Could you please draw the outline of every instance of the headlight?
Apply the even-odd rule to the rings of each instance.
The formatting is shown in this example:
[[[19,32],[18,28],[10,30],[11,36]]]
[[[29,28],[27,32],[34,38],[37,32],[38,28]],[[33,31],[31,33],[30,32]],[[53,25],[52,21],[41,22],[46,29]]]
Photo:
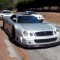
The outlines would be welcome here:
[[[3,15],[0,16],[3,17]]]
[[[30,33],[30,36],[33,36],[33,33]]]
[[[59,30],[57,28],[55,32],[54,30],[54,32],[56,35],[58,31],[59,34]]]
[[[26,31],[24,31],[23,34],[24,36],[28,36],[28,32]]]
[[[56,34],[56,31],[54,31],[54,34]]]
[[[58,31],[60,30],[56,29],[57,32],[60,32]]]

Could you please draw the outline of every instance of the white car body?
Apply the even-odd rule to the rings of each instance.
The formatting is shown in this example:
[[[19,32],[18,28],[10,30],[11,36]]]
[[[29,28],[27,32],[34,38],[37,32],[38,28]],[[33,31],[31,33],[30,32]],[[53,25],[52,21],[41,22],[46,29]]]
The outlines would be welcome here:
[[[0,13],[0,19],[2,19],[6,16],[9,17],[13,15],[13,12],[9,10],[2,10]]]
[[[30,14],[35,17],[39,20],[43,20],[44,19],[43,15],[37,14]]]

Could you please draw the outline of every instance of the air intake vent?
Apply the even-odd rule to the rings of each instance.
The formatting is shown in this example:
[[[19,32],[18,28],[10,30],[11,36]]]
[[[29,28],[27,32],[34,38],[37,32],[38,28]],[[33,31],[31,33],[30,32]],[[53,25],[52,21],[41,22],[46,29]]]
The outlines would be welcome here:
[[[57,38],[52,38],[50,39],[37,39],[33,40],[37,43],[41,43],[48,42],[53,42],[57,40]]]
[[[53,35],[53,31],[45,31],[41,32],[37,32],[35,33],[37,37],[38,36],[48,36]]]

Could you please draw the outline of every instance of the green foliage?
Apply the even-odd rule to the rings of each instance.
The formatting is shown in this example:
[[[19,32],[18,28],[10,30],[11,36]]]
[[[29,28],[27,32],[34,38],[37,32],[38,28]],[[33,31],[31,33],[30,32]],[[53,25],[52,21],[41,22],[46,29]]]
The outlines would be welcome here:
[[[13,7],[13,5],[12,0],[0,0],[0,10],[5,9],[12,9]]]
[[[59,9],[60,4],[60,0],[18,0],[17,6],[16,6],[18,11],[21,11],[25,9],[25,10],[28,9],[35,9],[42,8],[43,10],[44,7],[48,7],[49,9],[53,6],[58,6],[58,11],[60,8]]]

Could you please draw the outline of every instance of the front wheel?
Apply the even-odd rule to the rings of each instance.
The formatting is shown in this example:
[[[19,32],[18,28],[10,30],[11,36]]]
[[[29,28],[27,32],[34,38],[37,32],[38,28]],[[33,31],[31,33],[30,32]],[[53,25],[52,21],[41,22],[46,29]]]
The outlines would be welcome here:
[[[12,28],[12,37],[15,41],[16,34],[15,36],[15,30],[16,29]]]
[[[3,30],[5,28],[5,24],[3,20]]]
[[[40,23],[44,22],[43,21],[43,19],[39,20]]]

